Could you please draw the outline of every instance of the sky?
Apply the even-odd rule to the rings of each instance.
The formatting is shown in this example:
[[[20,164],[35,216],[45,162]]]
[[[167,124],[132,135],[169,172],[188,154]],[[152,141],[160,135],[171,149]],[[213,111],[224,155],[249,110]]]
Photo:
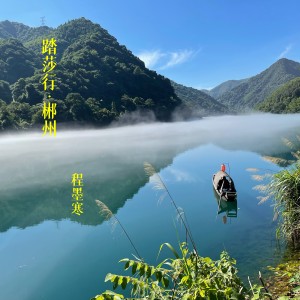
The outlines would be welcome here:
[[[51,0],[47,1],[33,0],[22,1],[18,0],[5,1],[1,0],[0,21],[8,20],[23,23],[30,26],[37,27],[41,25],[41,17],[45,17],[45,24],[50,27],[56,27],[70,20],[83,17],[99,24],[135,55],[141,58],[148,68],[181,84],[200,89],[210,89],[227,80],[236,79],[241,79],[256,75],[281,58],[287,58],[300,62],[300,20],[299,16],[300,4],[299,0],[198,0],[93,0]]]

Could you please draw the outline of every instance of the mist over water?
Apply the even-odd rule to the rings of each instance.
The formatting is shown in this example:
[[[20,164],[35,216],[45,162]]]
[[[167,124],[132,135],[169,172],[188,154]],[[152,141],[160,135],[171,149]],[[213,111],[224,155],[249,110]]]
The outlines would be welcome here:
[[[102,129],[67,131],[58,131],[57,137],[43,136],[38,133],[19,134],[0,137],[1,156],[0,161],[1,166],[0,173],[2,180],[2,189],[7,190],[48,183],[53,184],[70,179],[70,173],[79,171],[91,175],[100,174],[100,177],[113,178],[117,164],[138,164],[142,165],[145,160],[155,164],[171,151],[175,154],[203,144],[214,144],[223,148],[267,153],[278,147],[283,151],[287,149],[282,143],[280,137],[284,137],[300,128],[300,114],[286,115],[254,114],[252,115],[209,117],[197,121],[170,123],[157,123]]]

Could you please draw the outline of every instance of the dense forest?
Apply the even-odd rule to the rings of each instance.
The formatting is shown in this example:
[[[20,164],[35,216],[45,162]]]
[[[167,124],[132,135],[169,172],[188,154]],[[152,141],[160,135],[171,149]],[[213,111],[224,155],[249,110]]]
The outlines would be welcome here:
[[[275,113],[300,113],[300,76],[288,82],[279,88],[275,91],[263,102],[257,107],[260,111]]]
[[[171,83],[174,88],[175,92],[178,96],[183,102],[184,106],[188,109],[188,113],[192,116],[196,117],[200,117],[208,115],[218,115],[228,113],[229,109],[224,105],[220,103],[213,98],[202,91],[176,83],[172,80]]]
[[[48,94],[44,92],[41,81],[43,74],[42,69],[43,57],[41,53],[42,40],[55,38],[57,42],[57,52],[55,74],[55,88],[49,100],[57,103],[57,113],[56,118],[58,122],[88,123],[95,125],[106,125],[127,113],[138,110],[151,110],[158,120],[170,120],[173,109],[182,103],[175,93],[169,79],[147,69],[142,61],[135,56],[99,25],[95,24],[88,20],[81,18],[63,24],[56,29],[52,29],[47,27],[31,28],[22,24],[6,21],[0,23],[0,129],[7,129],[29,128],[43,122],[42,111],[43,100],[49,98]]]

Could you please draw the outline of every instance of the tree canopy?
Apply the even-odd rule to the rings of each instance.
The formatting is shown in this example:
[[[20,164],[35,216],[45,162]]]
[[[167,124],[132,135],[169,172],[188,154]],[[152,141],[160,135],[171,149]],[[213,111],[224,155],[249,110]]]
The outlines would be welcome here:
[[[285,84],[272,93],[265,101],[258,105],[258,109],[265,112],[278,113],[300,113],[300,76],[290,81]]]
[[[143,62],[123,46],[118,43],[116,39],[100,26],[82,18],[62,24],[56,30],[44,26],[34,30],[22,24],[5,21],[0,23],[0,64],[0,99],[4,101],[1,106],[1,110],[6,110],[11,119],[10,127],[17,128],[24,122],[17,122],[10,103],[15,102],[29,105],[29,116],[25,116],[30,127],[43,121],[37,114],[41,111],[41,104],[49,95],[44,92],[41,81],[43,74],[42,70],[43,58],[41,51],[42,40],[55,38],[57,42],[57,52],[55,74],[55,88],[50,98],[60,104],[60,112],[57,116],[61,122],[82,122],[95,125],[106,125],[115,120],[125,113],[140,110],[148,110],[153,112],[158,120],[169,120],[173,111],[181,102],[171,86],[170,80],[146,68]],[[24,116],[18,116],[22,121]],[[0,115],[6,116],[4,112]]]

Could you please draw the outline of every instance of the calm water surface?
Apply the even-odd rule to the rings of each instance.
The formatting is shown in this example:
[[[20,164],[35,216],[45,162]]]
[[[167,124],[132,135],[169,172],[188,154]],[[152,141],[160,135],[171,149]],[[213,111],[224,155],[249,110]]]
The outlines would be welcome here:
[[[99,199],[106,203],[117,216],[130,235],[142,256],[153,265],[157,263],[156,257],[160,245],[165,241],[177,246],[177,234],[184,241],[185,236],[180,224],[176,220],[176,214],[168,198],[159,203],[161,192],[154,190],[143,169],[143,163],[147,161],[154,165],[168,187],[178,206],[184,209],[200,254],[216,259],[224,248],[237,260],[241,276],[251,275],[252,279],[259,270],[265,271],[267,265],[276,263],[282,254],[278,249],[274,235],[275,226],[272,222],[271,202],[258,206],[258,192],[252,189],[255,184],[246,168],[252,167],[277,171],[279,167],[263,159],[264,155],[284,155],[289,151],[281,142],[282,137],[289,136],[300,129],[300,115],[277,116],[265,115],[250,115],[209,118],[188,123],[152,124],[100,130],[89,130],[73,132],[59,132],[55,140],[36,133],[21,135],[4,136],[0,138],[1,164],[0,177],[2,181],[0,203],[0,299],[20,299],[24,300],[49,299],[88,299],[106,289],[111,289],[111,285],[103,283],[107,272],[122,272],[122,265],[117,263],[122,258],[131,256],[134,251],[119,226],[114,227],[100,216],[94,199]],[[237,206],[230,209],[237,217],[228,217],[225,225],[226,208],[219,215],[217,200],[212,189],[211,178],[223,162],[228,163],[238,192]],[[72,214],[72,191],[71,176],[73,172],[84,173],[84,212],[80,217]],[[166,249],[161,258],[169,254]]]

